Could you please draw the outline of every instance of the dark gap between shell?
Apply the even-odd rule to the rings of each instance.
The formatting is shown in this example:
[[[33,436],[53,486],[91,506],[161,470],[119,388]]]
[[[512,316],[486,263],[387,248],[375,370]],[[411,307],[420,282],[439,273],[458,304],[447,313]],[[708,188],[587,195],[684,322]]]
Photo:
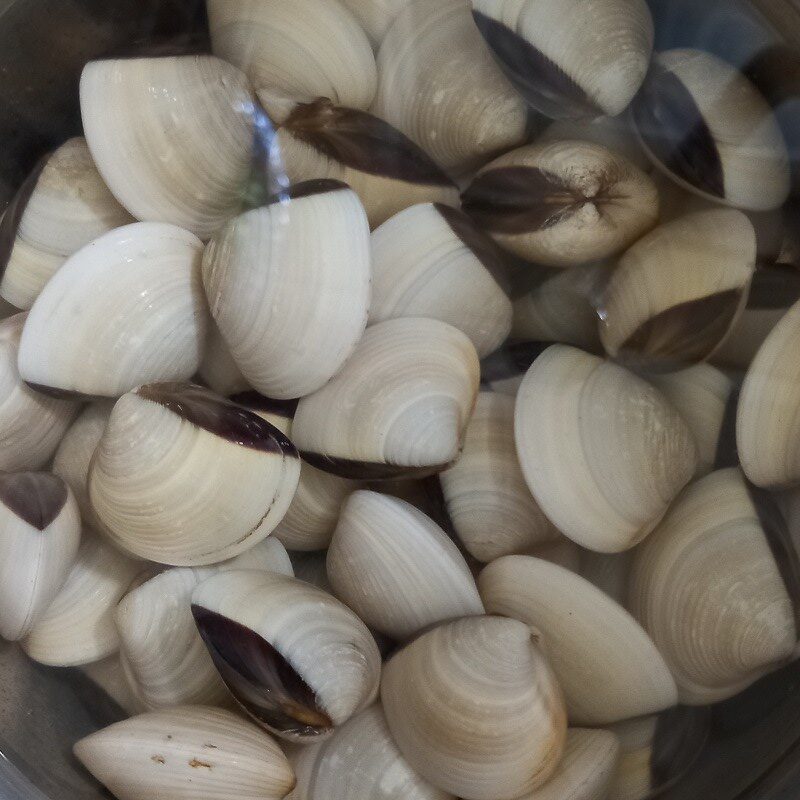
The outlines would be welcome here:
[[[56,400],[69,401],[79,401],[84,402],[109,400],[109,396],[86,394],[72,390],[63,389],[27,381],[24,381],[25,385],[33,391]]]
[[[276,648],[249,628],[229,618],[196,604],[192,604],[191,609],[198,630],[221,677],[235,698],[254,719],[275,730],[287,734],[306,737],[321,735],[332,729],[334,723],[319,704],[315,693]]]
[[[795,267],[783,264],[776,264],[770,266],[757,269],[753,276],[746,306],[747,310],[778,310],[787,309],[800,299],[800,271]]]
[[[135,40],[120,47],[103,53],[102,60],[129,60],[141,58],[155,58],[197,56],[211,56],[211,44],[208,32],[196,30],[174,35],[154,38],[143,38]]]
[[[424,478],[442,471],[451,465],[445,464],[415,467],[376,462],[368,462],[329,456],[308,451],[301,451],[300,455],[303,461],[320,470],[340,477],[357,480],[371,480],[375,481],[402,478]]]
[[[678,780],[691,766],[700,755],[709,736],[711,724],[711,710],[707,707],[676,706],[659,714],[651,747],[650,774],[651,789],[660,791],[667,788]]]
[[[267,206],[291,200],[303,198],[350,189],[349,185],[339,180],[324,178],[320,179],[313,179],[293,184],[274,193],[265,200],[263,205]]]
[[[525,341],[505,345],[483,359],[480,364],[482,383],[489,384],[494,381],[509,379],[525,374],[537,358],[556,342]]]
[[[732,389],[727,399],[717,444],[713,466],[715,470],[739,466],[739,458],[736,437],[736,424],[740,392],[740,388],[736,387]]]
[[[16,515],[40,531],[44,530],[57,518],[67,501],[68,495],[67,485],[62,479],[48,473],[34,472],[0,473],[0,501]]]
[[[300,399],[286,400],[279,400],[267,397],[254,390],[233,394],[228,398],[232,403],[242,406],[248,410],[259,411],[274,414],[291,420],[294,416]]]

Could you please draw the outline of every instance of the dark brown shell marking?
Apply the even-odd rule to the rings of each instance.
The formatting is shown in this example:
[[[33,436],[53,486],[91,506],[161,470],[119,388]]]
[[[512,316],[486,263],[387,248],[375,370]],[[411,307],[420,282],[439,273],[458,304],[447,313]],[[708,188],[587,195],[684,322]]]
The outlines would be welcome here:
[[[290,400],[279,400],[267,397],[254,390],[238,393],[229,397],[231,402],[241,406],[250,410],[266,412],[290,419],[294,418],[299,401],[298,399]]]
[[[66,483],[59,477],[48,473],[38,472],[0,473],[0,499],[6,507],[37,530],[43,531],[57,518],[67,501],[68,491]]]
[[[300,451],[301,459],[316,468],[337,476],[350,479],[376,481],[403,478],[424,478],[442,471],[447,468],[450,464],[443,464],[418,467],[398,465],[386,463],[360,461],[328,456],[308,451]]]
[[[344,190],[349,190],[350,188],[346,183],[332,179],[314,179],[290,185],[276,192],[267,198],[264,205],[270,205],[291,200],[298,199]]]

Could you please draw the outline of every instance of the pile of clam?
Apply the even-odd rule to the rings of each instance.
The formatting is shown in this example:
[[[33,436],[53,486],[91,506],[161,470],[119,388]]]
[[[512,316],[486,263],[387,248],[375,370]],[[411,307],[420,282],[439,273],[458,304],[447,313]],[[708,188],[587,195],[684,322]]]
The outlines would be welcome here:
[[[12,307],[0,329],[0,633],[43,665],[81,668],[131,716],[76,743],[75,756],[121,800],[281,800],[643,800],[678,779],[703,747],[710,705],[733,696],[798,655],[800,514],[800,347],[800,272],[785,205],[792,189],[784,136],[758,87],[714,55],[686,49],[653,53],[654,25],[644,0],[207,0],[212,52],[100,59],[86,65],[79,85],[83,132],[44,158],[2,217],[0,296]]]

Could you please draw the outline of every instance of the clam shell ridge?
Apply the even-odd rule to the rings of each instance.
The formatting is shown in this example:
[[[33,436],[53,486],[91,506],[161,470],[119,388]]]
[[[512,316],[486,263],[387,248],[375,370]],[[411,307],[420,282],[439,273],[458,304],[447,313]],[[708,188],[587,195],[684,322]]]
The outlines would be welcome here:
[[[669,504],[695,472],[697,460],[696,446],[689,428],[672,405],[653,386],[619,366],[565,345],[552,345],[533,363],[518,392],[515,411],[515,436],[522,472],[539,506],[560,531],[584,547],[601,552],[621,552],[637,544],[659,521]]]
[[[479,587],[487,612],[517,618],[538,632],[549,661],[564,693],[568,716],[572,724],[597,726],[662,710],[678,702],[675,683],[666,664],[648,635],[626,610],[586,580],[564,568],[540,559],[519,555],[500,558],[486,567],[479,577]]]

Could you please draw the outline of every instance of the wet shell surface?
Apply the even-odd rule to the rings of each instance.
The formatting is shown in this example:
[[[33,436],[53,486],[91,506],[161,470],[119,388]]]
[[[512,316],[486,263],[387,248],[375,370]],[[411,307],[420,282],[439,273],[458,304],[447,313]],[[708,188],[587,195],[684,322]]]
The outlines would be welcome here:
[[[337,0],[294,0],[289,4],[276,0],[208,0],[207,7],[213,53],[244,70],[256,89],[268,88],[297,99],[327,97],[338,104],[364,109],[370,105],[375,94],[377,80],[375,60],[369,41],[353,14]]]
[[[294,786],[293,770],[276,742],[268,734],[230,712],[203,706],[182,706],[176,708],[146,713],[112,725],[80,740],[74,747],[75,754],[84,766],[120,800],[281,800]]]
[[[428,0],[412,0],[396,17],[383,40],[378,55],[378,90],[371,111],[395,127],[423,148],[442,168],[458,172],[484,162],[496,153],[520,144],[528,134],[528,111],[524,102],[497,66],[471,18],[468,4],[459,0],[443,0],[432,7]]]
[[[686,489],[654,531],[637,550],[631,572],[629,606],[660,649],[677,681],[681,703],[695,705],[713,703],[733,696],[790,657],[797,640],[793,603],[797,599],[789,594],[783,575],[788,567],[784,556],[777,562],[775,553],[788,553],[788,534],[780,529],[779,516],[765,504],[765,492],[750,493],[738,468],[714,472]]]
[[[93,507],[111,537],[122,548],[142,558],[177,566],[201,566],[237,556],[268,536],[286,512],[299,480],[300,462],[292,443],[277,429],[253,413],[193,384],[150,384],[123,396],[115,405],[92,462],[89,479],[89,493]]]
[[[558,531],[545,516],[530,493],[519,465],[514,439],[514,398],[493,392],[482,391],[478,396],[474,412],[467,427],[462,452],[455,464],[439,475],[449,515],[460,540],[472,556],[483,562],[490,562],[501,556],[521,552],[558,537]]]
[[[78,411],[79,404],[73,400],[57,399],[34,390],[23,381],[18,371],[18,353],[20,339],[27,314],[17,314],[0,322],[0,469],[13,471],[36,469],[42,466],[50,459]]]
[[[463,212],[438,203],[412,206],[383,223],[371,236],[373,295],[369,318],[371,323],[399,317],[428,317],[438,319],[460,329],[471,339],[480,357],[484,357],[499,347],[507,337],[511,326],[512,308],[509,297],[504,254]]]
[[[349,606],[367,624],[396,640],[402,640],[433,624],[453,618],[482,614],[484,610],[472,575],[457,547],[436,523],[409,503],[377,492],[359,490],[352,494],[343,507],[327,556],[327,570],[335,595]]]
[[[405,318],[386,321],[369,327],[343,369],[319,391],[301,399],[292,426],[292,437],[304,460],[319,468],[352,478],[394,477],[406,474],[435,472],[447,465],[458,456],[462,436],[474,404],[479,382],[479,362],[474,347],[465,334],[437,319]]]
[[[17,473],[0,473],[0,636],[7,641],[15,641],[25,637],[44,613],[63,585],[75,560],[80,542],[81,526],[78,508],[73,495],[64,481],[47,473],[21,472]]]
[[[232,65],[210,55],[179,56],[92,61],[84,68],[80,84],[81,113],[86,139],[97,168],[114,196],[136,219],[176,224],[206,239],[240,207],[242,190],[250,170],[254,131],[254,97],[246,77]]]
[[[552,267],[567,267],[599,260],[621,252],[655,225],[658,217],[658,194],[652,179],[626,159],[597,144],[575,140],[528,145],[504,154],[480,170],[462,195],[463,208],[481,228],[491,235],[499,245],[522,258]]]
[[[545,783],[556,770],[564,748],[566,721],[560,690],[529,628],[516,620],[482,616],[446,623],[424,634],[398,652],[385,664],[381,687],[381,698],[389,728],[398,747],[413,769],[437,787],[468,800],[496,800],[524,795]]]
[[[428,201],[458,206],[458,189],[452,181],[422,149],[404,134],[380,118],[364,111],[335,105],[325,98],[294,105],[289,112],[276,117],[267,92],[260,92],[259,97],[277,124],[277,143],[283,168],[290,182],[327,178],[345,182],[357,193],[365,208],[371,227],[376,227],[395,214],[410,206]]]
[[[659,522],[670,503],[697,470],[696,446],[691,431],[673,406],[650,384],[619,366],[565,345],[552,345],[532,364],[518,393],[515,412],[515,435],[522,472],[539,506],[560,531],[584,547],[601,552],[621,552],[637,544]]]
[[[356,195],[343,184],[330,180],[295,185],[286,195],[232,220],[210,241],[203,258],[203,281],[211,312],[236,363],[249,383],[264,395],[284,399],[302,397],[322,387],[338,371],[354,349],[365,328],[370,297],[370,256],[369,230],[364,210]]]
[[[197,369],[202,356],[208,321],[200,276],[201,242],[193,233],[171,225],[159,223],[134,223],[106,234],[72,255],[38,297],[25,322],[19,348],[19,373],[25,381],[57,392],[112,397],[118,396],[145,382],[188,379]]]
[[[621,257],[609,280],[599,312],[601,320],[600,333],[606,352],[615,359],[630,366],[669,371],[706,360],[722,342],[746,303],[747,292],[756,263],[756,236],[746,215],[731,209],[718,209],[689,214],[662,225],[638,241]]]
[[[335,598],[304,582],[274,573],[232,570],[210,577],[192,593],[192,610],[197,627],[216,666],[230,691],[247,713],[267,729],[290,741],[311,741],[328,735],[338,726],[374,701],[380,677],[380,656],[375,641],[363,622]]]
[[[655,164],[685,187],[717,201],[748,210],[761,211],[780,207],[789,193],[789,161],[784,140],[770,107],[750,81],[733,66],[711,54],[691,49],[675,49],[656,54],[649,74],[632,107],[632,116],[643,145]]]
[[[615,115],[624,111],[638,90],[648,71],[654,36],[652,17],[644,0],[600,0],[589,5],[577,0],[472,0],[473,16],[477,26],[507,76],[530,105],[546,115],[555,118],[593,117],[602,114]]]
[[[788,487],[800,482],[800,450],[797,445],[800,440],[800,363],[796,356],[800,342],[800,301],[797,301],[786,313],[765,340],[754,359],[746,375],[739,399],[736,428],[736,440],[743,470],[752,482],[763,487]]]

